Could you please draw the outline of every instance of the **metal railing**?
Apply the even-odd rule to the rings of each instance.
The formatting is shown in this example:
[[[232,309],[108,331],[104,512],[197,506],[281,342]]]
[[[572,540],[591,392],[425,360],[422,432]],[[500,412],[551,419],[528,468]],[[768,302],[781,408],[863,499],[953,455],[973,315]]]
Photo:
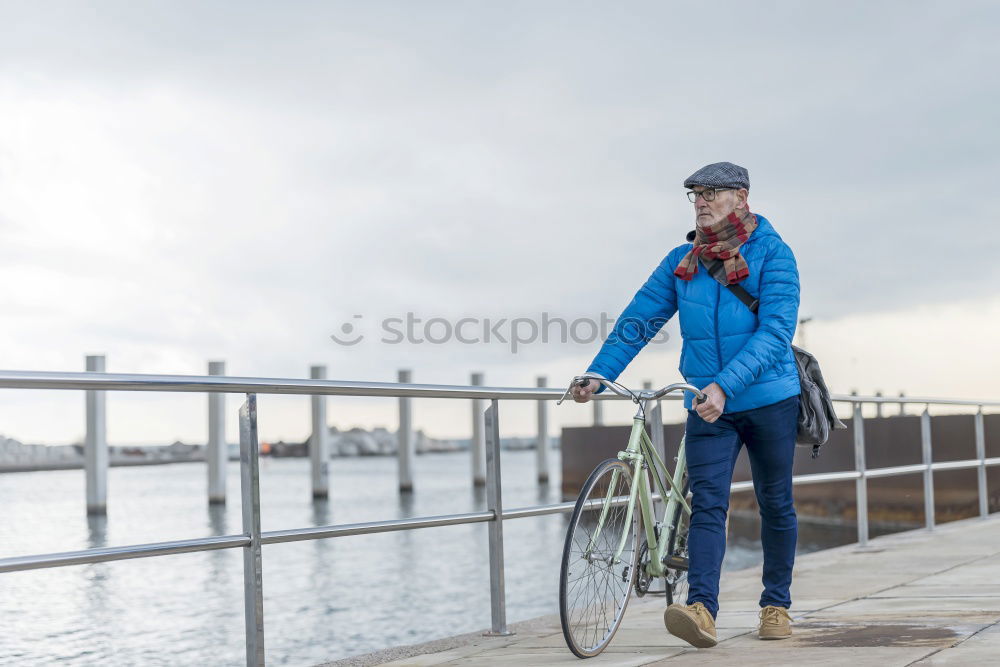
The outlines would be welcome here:
[[[0,573],[234,548],[243,548],[247,665],[265,664],[262,580],[262,545],[472,523],[488,523],[492,635],[507,635],[503,554],[503,521],[572,511],[575,503],[569,502],[505,510],[502,505],[498,400],[557,400],[565,390],[553,388],[522,388],[235,377],[120,374],[93,372],[48,372],[0,371],[0,388],[189,392],[208,393],[246,393],[246,398],[239,411],[241,488],[243,534],[94,549],[60,553],[0,558]],[[257,394],[282,394],[473,399],[491,402],[485,412],[487,509],[481,512],[261,532],[260,523],[259,446],[257,427]],[[927,528],[934,527],[933,471],[977,468],[980,516],[988,516],[986,467],[1000,465],[1000,457],[986,458],[982,408],[1000,406],[1000,402],[908,397],[893,398],[835,395],[834,401],[852,403],[856,470],[794,476],[794,485],[855,480],[856,488],[859,546],[868,545],[867,479],[923,472]],[[870,469],[865,466],[864,426],[861,411],[862,403],[913,403],[926,405],[921,418],[923,463],[919,464]],[[976,459],[933,463],[929,409],[930,404],[975,406]],[[658,406],[649,412],[652,429],[662,434],[662,413]],[[733,491],[752,489],[752,481],[732,483]],[[593,397],[600,401],[625,399],[608,392]],[[666,400],[681,400],[681,396],[667,396]]]

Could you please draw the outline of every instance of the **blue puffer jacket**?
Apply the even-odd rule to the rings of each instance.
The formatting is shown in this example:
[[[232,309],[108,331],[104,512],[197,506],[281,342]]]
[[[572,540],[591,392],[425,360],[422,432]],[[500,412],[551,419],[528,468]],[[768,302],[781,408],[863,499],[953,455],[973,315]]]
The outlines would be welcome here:
[[[662,260],[622,313],[588,370],[614,380],[675,312],[679,312],[682,346],[679,369],[685,380],[701,389],[715,381],[727,395],[725,413],[742,411],[774,403],[800,393],[798,371],[790,345],[796,328],[799,299],[799,279],[794,255],[766,218],[757,214],[758,226],[739,250],[748,264],[749,274],[740,284],[760,301],[757,317],[734,295],[714,279],[702,264],[691,281],[681,280],[672,273],[680,260],[693,247],[690,242],[675,248]],[[684,408],[691,408],[692,396],[685,392]]]

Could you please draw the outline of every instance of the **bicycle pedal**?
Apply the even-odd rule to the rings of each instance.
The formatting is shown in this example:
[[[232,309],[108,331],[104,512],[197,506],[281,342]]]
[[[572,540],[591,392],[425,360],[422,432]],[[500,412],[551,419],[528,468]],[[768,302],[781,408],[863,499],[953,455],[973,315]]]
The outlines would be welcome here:
[[[689,558],[673,555],[664,558],[663,563],[667,568],[682,570],[689,570]]]

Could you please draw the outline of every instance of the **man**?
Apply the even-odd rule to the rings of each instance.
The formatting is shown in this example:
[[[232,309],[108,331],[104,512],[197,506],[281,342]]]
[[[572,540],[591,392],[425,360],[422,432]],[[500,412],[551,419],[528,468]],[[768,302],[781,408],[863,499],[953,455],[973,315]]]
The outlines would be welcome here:
[[[670,604],[663,617],[668,631],[700,648],[715,646],[720,571],[725,549],[725,526],[733,468],[742,444],[747,447],[761,520],[761,537],[764,555],[759,635],[762,640],[790,637],[789,594],[797,536],[797,520],[792,497],[792,469],[799,405],[800,383],[791,345],[797,321],[799,282],[794,255],[765,217],[750,212],[748,205],[749,175],[745,168],[723,161],[701,168],[683,183],[694,206],[696,229],[663,259],[626,308],[586,372],[614,380],[674,313],[678,313],[683,341],[679,369],[686,381],[702,389],[708,399],[695,407],[687,394],[686,452],[692,502],[688,541],[689,563],[687,604]],[[726,283],[742,285],[759,303],[756,314],[712,276],[700,259],[722,261]],[[574,389],[574,400],[584,402],[605,387],[593,379],[585,386]]]

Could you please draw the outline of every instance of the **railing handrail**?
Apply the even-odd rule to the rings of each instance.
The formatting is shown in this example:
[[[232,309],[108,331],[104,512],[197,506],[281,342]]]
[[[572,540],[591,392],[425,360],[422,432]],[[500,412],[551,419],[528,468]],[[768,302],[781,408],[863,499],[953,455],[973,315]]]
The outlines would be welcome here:
[[[0,370],[0,388],[181,392],[204,393],[241,393],[352,396],[397,398],[404,397],[429,398],[520,400],[540,400],[559,399],[566,391],[560,388],[518,387],[501,387],[415,383],[373,382],[229,376],[145,374],[84,372]],[[848,403],[867,403],[961,405],[1000,407],[1000,401],[927,397],[830,394],[833,401]],[[629,400],[624,397],[607,392],[590,397],[602,400]],[[681,395],[667,395],[664,400],[683,400]]]
[[[0,558],[0,573],[32,570],[140,558],[243,547],[249,542],[249,537],[242,535],[222,535],[165,542],[86,549],[75,551]],[[289,542],[383,533],[424,528],[486,522],[494,520],[495,514],[488,510],[472,512],[399,519],[265,531],[261,533],[261,544],[276,544]],[[507,520],[571,512],[575,506],[575,501],[570,501],[502,510],[502,520]],[[793,484],[799,485],[856,480],[863,475],[856,469],[830,472],[793,475]],[[921,473],[928,468],[924,463],[868,469],[862,474],[868,479]],[[991,457],[984,460],[976,459],[932,463],[932,469],[968,469],[983,465],[989,467],[1000,466],[1000,457]],[[731,483],[731,492],[747,491],[753,488],[752,480]],[[654,492],[650,497],[657,501],[660,495]]]

